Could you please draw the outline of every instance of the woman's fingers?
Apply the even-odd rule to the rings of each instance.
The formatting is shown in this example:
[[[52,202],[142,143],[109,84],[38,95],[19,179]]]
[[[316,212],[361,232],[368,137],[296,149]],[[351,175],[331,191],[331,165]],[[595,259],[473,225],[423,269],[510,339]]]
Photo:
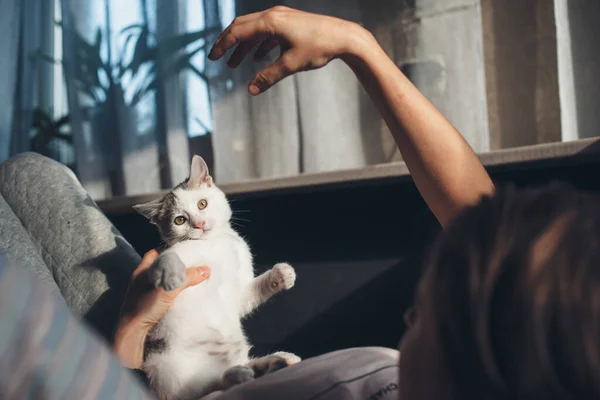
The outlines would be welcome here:
[[[291,50],[285,53],[274,62],[258,73],[252,80],[249,86],[249,93],[254,96],[264,92],[281,80],[290,75],[301,70],[303,66],[302,59]]]
[[[228,27],[219,35],[215,41],[211,50],[209,53],[209,58],[213,51],[219,44],[225,36],[227,36],[233,26],[245,22],[249,20],[255,19],[260,16],[264,12],[258,12],[242,16],[236,17]]]
[[[255,40],[251,40],[253,41],[248,41],[240,43],[235,50],[229,59],[227,65],[232,68],[236,68],[243,60],[248,53],[257,45],[258,45],[259,41]]]
[[[210,60],[217,60],[223,56],[226,52],[235,46],[243,42],[249,42],[253,41],[257,43],[269,37],[274,36],[273,22],[273,18],[259,16],[252,19],[248,19],[241,22],[235,22],[222,33],[215,43],[208,56]]]
[[[263,41],[257,50],[253,58],[253,60],[258,61],[260,61],[264,59],[269,53],[269,52],[279,45],[279,41],[274,38],[270,38]]]
[[[210,268],[206,266],[199,267],[195,267],[186,269],[186,279],[180,290],[182,290],[188,287],[197,285],[207,279],[210,275]]]
[[[132,279],[134,279],[149,268],[159,255],[158,251],[156,249],[152,249],[144,254],[139,264],[134,271],[132,275]]]

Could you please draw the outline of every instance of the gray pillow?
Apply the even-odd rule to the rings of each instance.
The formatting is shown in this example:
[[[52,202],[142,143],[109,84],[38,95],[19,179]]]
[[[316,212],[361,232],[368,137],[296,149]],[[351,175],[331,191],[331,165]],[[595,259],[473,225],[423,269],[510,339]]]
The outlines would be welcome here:
[[[296,400],[377,400],[398,399],[399,382],[398,378],[399,374],[398,368],[399,352],[395,350],[375,347],[341,350],[305,360],[300,363],[233,388],[225,392],[216,392],[202,398],[201,400],[224,400],[269,399]]]

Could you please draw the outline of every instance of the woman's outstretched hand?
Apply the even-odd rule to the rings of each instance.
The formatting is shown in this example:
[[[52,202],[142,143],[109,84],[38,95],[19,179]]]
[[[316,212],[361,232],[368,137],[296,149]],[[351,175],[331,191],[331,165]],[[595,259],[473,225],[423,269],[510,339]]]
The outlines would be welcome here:
[[[277,60],[254,76],[248,87],[250,94],[257,95],[265,91],[282,79],[297,72],[320,68],[324,66],[333,59],[352,55],[362,47],[378,45],[372,35],[367,31],[355,23],[327,16],[309,13],[292,9],[282,6],[277,6],[268,10],[239,17],[218,37],[208,56],[210,60],[220,59],[229,50],[236,47],[226,64],[235,69],[254,48],[258,47],[253,57],[256,62],[264,59],[270,51],[277,47],[281,49],[281,55]]]

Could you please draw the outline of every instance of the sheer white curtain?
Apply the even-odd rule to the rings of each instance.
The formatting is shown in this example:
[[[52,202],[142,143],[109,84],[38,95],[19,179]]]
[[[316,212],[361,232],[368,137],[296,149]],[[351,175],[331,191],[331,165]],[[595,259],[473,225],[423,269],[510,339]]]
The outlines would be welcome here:
[[[600,35],[600,2],[593,1],[554,0],[556,22],[558,66],[562,128],[562,140],[566,141],[599,136],[600,116],[598,109],[600,98],[600,80],[597,75],[600,70],[600,47],[597,42]]]
[[[168,188],[185,178],[189,167],[189,155],[186,107],[186,91],[183,73],[175,73],[167,77],[154,80],[158,67],[149,63],[142,64],[137,70],[120,74],[119,64],[128,65],[136,55],[135,45],[143,26],[149,31],[147,46],[185,32],[186,0],[167,1],[139,0],[107,0],[88,2],[73,0],[62,0],[63,40],[63,56],[70,111],[75,142],[79,177],[85,187],[95,199],[157,192],[160,188]],[[88,91],[82,89],[78,75],[76,54],[78,43],[77,34],[92,45],[100,36],[99,55],[110,71],[110,79],[105,71],[98,72],[98,81],[93,83],[104,87],[97,99],[91,100]],[[137,89],[149,87],[140,101],[134,101]],[[139,25],[126,32],[122,30],[133,25]],[[128,34],[134,34],[128,41]]]
[[[304,73],[288,78],[258,97],[251,97],[247,92],[247,85],[252,76],[267,64],[255,64],[247,60],[241,67],[233,71],[227,69],[222,61],[211,77],[211,100],[215,129],[213,141],[215,152],[216,175],[219,182],[235,182],[248,179],[270,178],[292,176],[306,172],[318,172],[360,167],[384,161],[380,137],[376,132],[365,128],[378,126],[380,119],[348,67],[339,61],[334,61],[325,69]],[[353,20],[360,19],[358,1],[334,1],[324,2],[312,0],[308,1],[291,1],[284,3],[292,7],[330,14]],[[267,8],[275,4],[270,1],[237,1],[237,15]]]

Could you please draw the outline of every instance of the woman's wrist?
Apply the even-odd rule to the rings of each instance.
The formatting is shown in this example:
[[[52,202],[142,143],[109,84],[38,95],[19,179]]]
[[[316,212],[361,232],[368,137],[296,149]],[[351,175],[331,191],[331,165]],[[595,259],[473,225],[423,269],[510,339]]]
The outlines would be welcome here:
[[[349,26],[347,30],[347,34],[343,43],[339,58],[347,64],[353,69],[365,64],[369,60],[375,57],[385,56],[385,53],[372,33],[360,25],[352,22],[348,22]]]
[[[143,361],[144,345],[149,329],[147,325],[137,318],[123,317],[119,322],[115,334],[113,344],[114,350],[123,365],[128,368],[133,369],[140,369]]]

